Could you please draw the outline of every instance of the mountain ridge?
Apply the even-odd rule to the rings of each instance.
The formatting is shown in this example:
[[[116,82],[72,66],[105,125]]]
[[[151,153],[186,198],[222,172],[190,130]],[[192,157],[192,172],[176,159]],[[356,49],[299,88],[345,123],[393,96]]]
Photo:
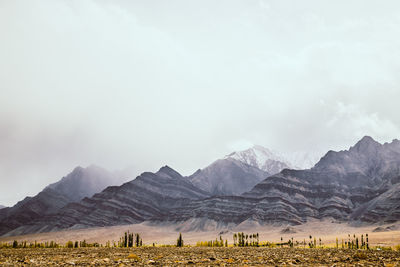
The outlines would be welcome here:
[[[249,220],[270,224],[282,223],[297,224],[305,223],[309,218],[318,219],[330,218],[339,222],[347,222],[355,224],[374,223],[389,223],[400,220],[400,205],[396,204],[399,200],[400,166],[400,146],[398,141],[381,145],[370,137],[364,137],[354,146],[346,150],[337,152],[329,151],[312,169],[300,170],[285,169],[278,173],[270,176],[259,183],[251,190],[243,194],[240,198],[218,196],[204,200],[207,204],[203,204],[198,200],[186,203],[186,207],[174,210],[174,215],[167,218],[172,221],[179,222],[181,217],[193,220],[211,220],[235,224]],[[223,208],[214,211],[218,206]],[[363,206],[370,207],[363,210]],[[184,212],[190,210],[189,215]]]
[[[246,172],[246,169],[264,173],[262,170],[232,158],[218,160],[205,168],[197,171],[193,175],[202,178],[196,181],[193,177],[184,177],[170,167],[165,166],[155,173],[147,172],[143,173],[135,179],[120,186],[111,186],[91,197],[87,197],[78,202],[69,204],[54,214],[48,214],[43,217],[9,231],[7,235],[25,234],[34,232],[55,231],[67,228],[79,228],[99,226],[107,226],[147,222],[155,224],[171,223],[192,230],[203,230],[212,227],[227,228],[247,222],[254,222],[260,224],[287,225],[296,225],[305,223],[311,219],[323,220],[328,218],[334,221],[356,225],[389,223],[400,221],[400,142],[396,139],[390,143],[380,144],[370,137],[364,137],[348,150],[328,151],[313,168],[303,170],[283,169],[278,173],[265,177],[253,187],[240,195],[213,195],[212,190],[202,190],[192,182],[209,181],[203,177],[211,177],[210,181],[217,184],[205,184],[207,189],[218,188],[219,183],[223,185],[232,181],[244,182],[251,171]],[[224,175],[218,179],[214,179],[216,173],[227,174],[230,170],[233,176],[237,171],[246,175],[237,175],[237,179]],[[213,175],[208,175],[207,167]],[[222,168],[226,163],[227,169]]]
[[[28,224],[14,229],[6,235],[22,234],[32,232],[53,231],[70,227],[77,228],[92,226],[110,226],[120,224],[129,224],[142,222],[154,217],[162,216],[166,209],[176,206],[182,205],[183,202],[193,199],[208,198],[209,194],[197,188],[181,175],[170,167],[164,166],[155,173],[145,172],[131,181],[127,182],[120,186],[109,186],[101,192],[96,194],[92,197],[87,197],[80,201],[75,203],[71,203],[60,209],[56,215],[51,214]]]

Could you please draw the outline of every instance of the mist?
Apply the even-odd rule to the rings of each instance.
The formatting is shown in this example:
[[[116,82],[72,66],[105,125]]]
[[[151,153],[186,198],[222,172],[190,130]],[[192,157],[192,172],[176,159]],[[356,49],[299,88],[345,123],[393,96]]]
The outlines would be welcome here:
[[[144,171],[155,171],[163,165],[169,165],[185,176],[234,151],[257,143],[281,152],[339,150],[348,148],[366,134],[383,143],[400,137],[400,89],[400,21],[398,1],[294,1],[77,1],[55,0],[27,1],[0,1],[0,204],[13,205],[27,195],[34,195],[47,185],[58,180],[77,166],[98,165],[111,170],[130,168],[134,177]]]

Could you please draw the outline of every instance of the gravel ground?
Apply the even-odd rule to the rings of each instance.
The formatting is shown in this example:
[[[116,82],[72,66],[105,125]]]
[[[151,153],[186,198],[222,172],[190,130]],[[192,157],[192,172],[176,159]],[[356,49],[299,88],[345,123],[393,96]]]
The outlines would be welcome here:
[[[281,248],[277,249],[261,248],[214,248],[192,247],[177,248],[173,247],[145,247],[141,248],[87,248],[69,249],[65,248],[55,249],[0,249],[0,266],[83,266],[87,265],[104,266],[136,266],[159,265],[163,266],[190,265],[211,266],[215,265],[226,266],[286,266],[290,265],[309,266],[400,266],[400,252],[392,251],[374,251],[323,249],[299,249]]]

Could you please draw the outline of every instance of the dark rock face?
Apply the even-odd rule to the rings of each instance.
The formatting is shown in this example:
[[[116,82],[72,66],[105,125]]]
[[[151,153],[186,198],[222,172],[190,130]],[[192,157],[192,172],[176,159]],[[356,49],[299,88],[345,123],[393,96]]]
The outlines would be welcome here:
[[[91,166],[87,168],[77,167],[68,175],[64,177],[58,182],[50,185],[34,197],[27,197],[12,207],[6,208],[0,210],[0,235],[8,232],[20,226],[33,221],[46,215],[55,213],[63,207],[72,202],[78,201],[85,197],[91,197],[95,193],[99,192],[107,186],[113,183],[113,176],[107,171],[95,166]]]
[[[207,167],[196,172],[187,178],[196,186],[214,196],[235,195],[240,195],[254,187],[258,183],[270,175],[267,172],[263,171],[258,168],[239,161],[232,158],[228,158],[222,159],[216,161]]]

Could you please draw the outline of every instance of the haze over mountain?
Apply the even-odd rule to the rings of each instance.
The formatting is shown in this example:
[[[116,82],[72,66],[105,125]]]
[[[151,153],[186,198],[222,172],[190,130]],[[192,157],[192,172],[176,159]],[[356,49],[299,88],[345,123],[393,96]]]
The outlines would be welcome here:
[[[392,223],[400,220],[399,188],[400,184],[400,141],[394,140],[390,143],[380,144],[367,135],[348,150],[336,152],[330,150],[312,169],[302,170],[285,169],[278,173],[264,179],[248,191],[239,196],[214,196],[209,192],[198,188],[191,182],[192,178],[199,184],[205,180],[204,188],[211,189],[207,174],[223,173],[223,167],[227,166],[228,179],[219,179],[217,183],[231,182],[236,169],[239,173],[252,173],[254,167],[231,158],[227,158],[217,161],[194,176],[202,178],[184,177],[166,165],[156,173],[144,173],[135,179],[120,186],[112,186],[90,198],[86,198],[79,202],[69,204],[53,214],[49,214],[8,231],[7,235],[58,230],[66,228],[77,228],[97,226],[106,226],[144,222],[155,224],[174,224],[180,230],[204,230],[212,228],[225,229],[245,222],[261,224],[293,225],[306,223],[310,219],[330,219],[334,221],[350,223],[354,225],[367,224]],[[238,181],[246,182],[241,177]]]
[[[6,208],[6,206],[0,205],[0,209]]]
[[[290,162],[293,167],[294,165],[294,169],[309,169],[313,167],[322,157],[326,152],[327,151],[316,150],[312,150],[307,152],[301,151],[283,152],[279,154],[289,162]]]
[[[262,180],[271,174],[256,167],[232,158],[224,158],[226,159],[221,159],[214,162],[210,165],[203,169],[200,169],[190,176],[188,178],[195,186],[215,196],[220,195],[239,195],[249,190]]]
[[[48,186],[44,189],[52,189],[65,196],[72,202],[78,201],[86,197],[90,197],[94,194],[100,192],[108,186],[115,185],[119,185],[124,178],[125,177],[117,177],[108,171],[100,167],[93,165],[86,168],[77,167],[69,174],[65,177],[64,177],[59,181]]]
[[[109,185],[118,184],[121,179],[120,177],[116,178],[113,174],[97,166],[92,165],[86,168],[77,167],[69,174],[59,181],[48,186],[34,197],[27,197],[12,207],[1,209],[0,214],[0,235],[30,221],[41,218],[45,215],[54,213],[69,203],[79,201],[85,197],[90,197],[94,194],[101,191]]]

